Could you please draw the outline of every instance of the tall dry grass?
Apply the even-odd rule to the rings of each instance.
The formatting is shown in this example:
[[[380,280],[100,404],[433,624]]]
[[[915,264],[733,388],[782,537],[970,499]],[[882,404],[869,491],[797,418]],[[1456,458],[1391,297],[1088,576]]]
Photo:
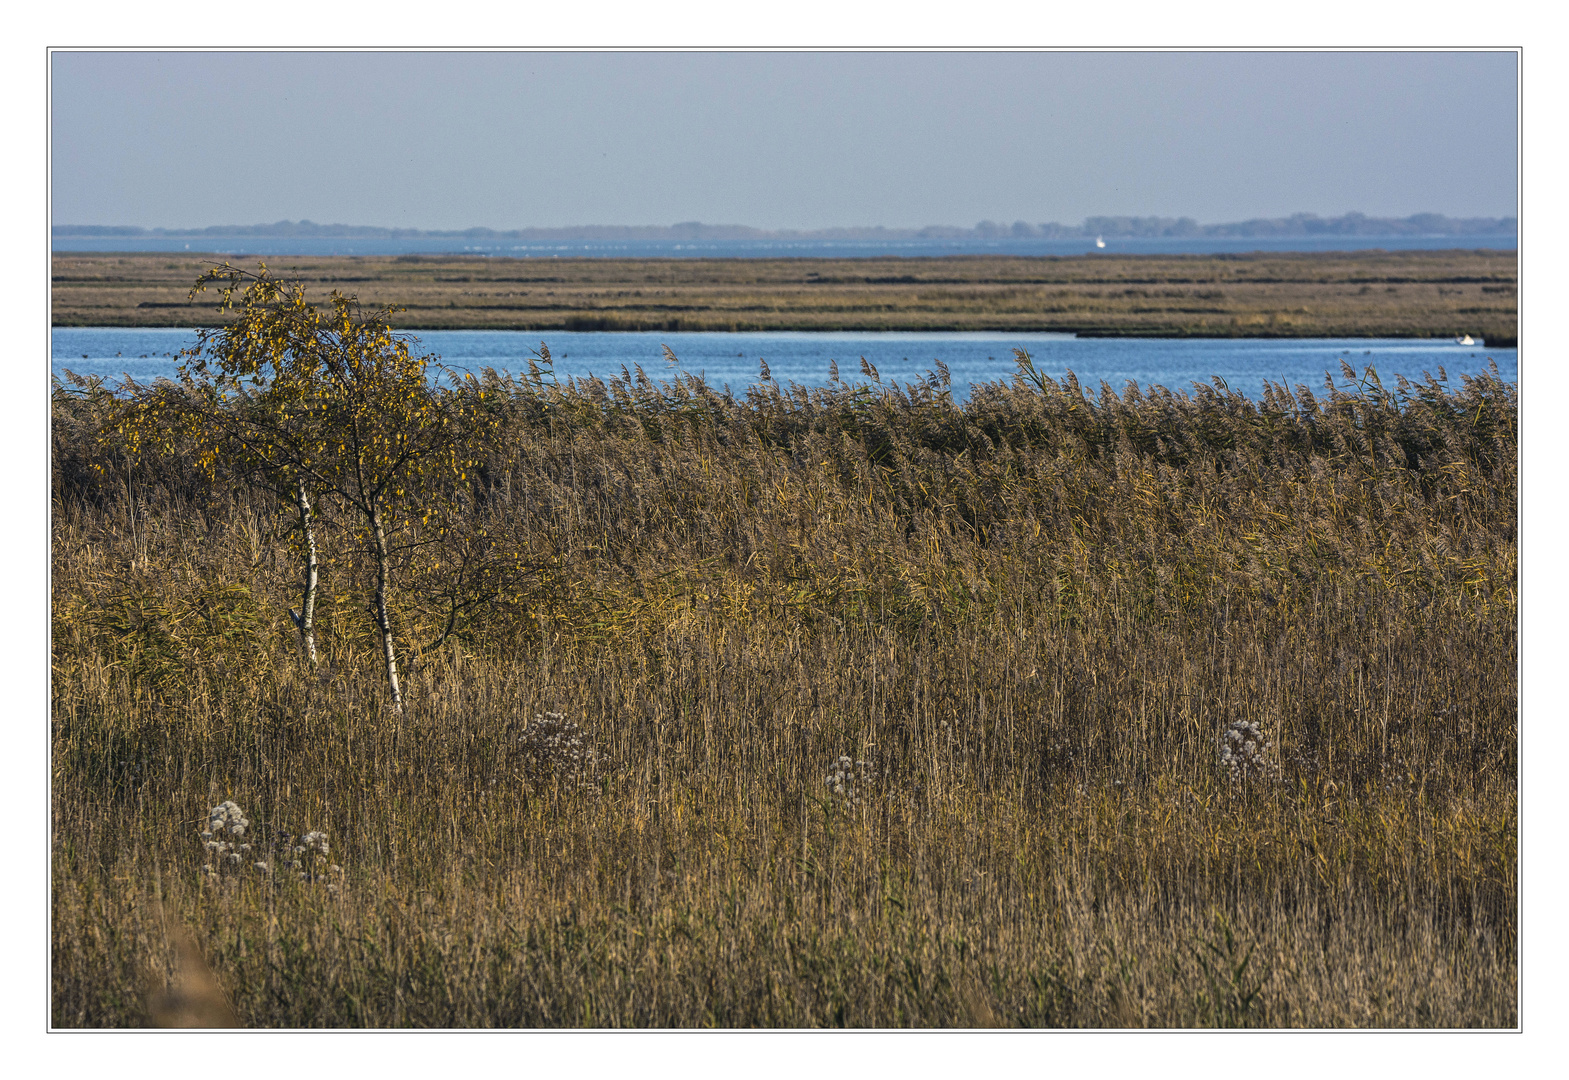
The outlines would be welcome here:
[[[1513,1026],[1516,1022],[1516,402],[1496,377],[1340,392],[1099,392],[1027,376],[980,389],[960,408],[941,385],[760,389],[736,400],[695,382],[489,380],[504,433],[470,492],[462,544],[405,567],[398,632],[415,645],[435,638],[453,610],[440,594],[465,552],[491,601],[466,610],[451,638],[411,658],[402,723],[386,709],[356,555],[338,542],[318,611],[322,672],[306,671],[286,612],[299,588],[284,515],[262,495],[197,480],[178,451],[131,463],[94,441],[105,399],[62,389],[55,406],[52,1019],[56,1027],[146,1025],[173,991],[188,925],[239,1024],[259,1026]],[[203,874],[202,822],[226,798],[244,807],[266,875],[244,864]],[[339,872],[301,881],[279,858],[307,830],[326,831]],[[1234,780],[1219,756],[1223,731],[1245,721],[1270,742],[1262,763]]]

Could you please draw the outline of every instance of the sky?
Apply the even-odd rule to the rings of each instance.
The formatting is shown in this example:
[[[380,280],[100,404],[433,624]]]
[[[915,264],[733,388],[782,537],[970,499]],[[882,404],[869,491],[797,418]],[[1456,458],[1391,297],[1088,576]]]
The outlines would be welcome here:
[[[1296,213],[1505,217],[1516,212],[1516,54],[1508,52],[54,52],[51,78],[53,223],[184,227],[286,220],[439,229],[704,222],[772,228],[1077,221],[1093,215],[1188,216],[1207,223]]]
[[[1206,223],[1295,214],[1506,216],[1516,214],[1516,55],[1507,52],[56,52],[51,55],[52,223],[179,228],[292,220],[432,229],[674,224],[685,220],[779,228],[1081,221],[1091,215],[1189,216]]]

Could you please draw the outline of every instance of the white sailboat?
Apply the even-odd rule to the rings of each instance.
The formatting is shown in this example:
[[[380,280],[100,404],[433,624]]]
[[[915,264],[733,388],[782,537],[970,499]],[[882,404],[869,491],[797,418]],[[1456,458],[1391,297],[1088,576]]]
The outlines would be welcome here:
[[[1098,249],[1104,249],[1106,246],[1103,236],[1096,236],[1095,245]]]
[[[1455,338],[1455,342],[1460,345],[1473,345],[1475,340],[1468,334],[1463,334]]]

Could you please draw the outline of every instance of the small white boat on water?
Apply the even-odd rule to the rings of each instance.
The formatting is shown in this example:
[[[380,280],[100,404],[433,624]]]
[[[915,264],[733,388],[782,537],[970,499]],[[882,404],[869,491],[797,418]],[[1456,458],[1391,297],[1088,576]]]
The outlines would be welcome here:
[[[1463,334],[1456,337],[1455,342],[1460,345],[1471,345],[1475,344],[1473,338],[1468,334]]]
[[[1095,245],[1098,249],[1104,249],[1106,246],[1103,236],[1096,236]]]

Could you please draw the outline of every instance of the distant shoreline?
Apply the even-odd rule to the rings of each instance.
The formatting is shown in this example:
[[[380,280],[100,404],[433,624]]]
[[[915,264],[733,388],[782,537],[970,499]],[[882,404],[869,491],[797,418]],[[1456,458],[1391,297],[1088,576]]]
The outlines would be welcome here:
[[[1371,217],[1355,212],[1328,218],[1305,212],[1282,218],[1256,218],[1238,222],[1202,224],[1189,217],[1095,216],[1078,224],[983,221],[972,227],[935,225],[914,228],[874,226],[835,227],[814,229],[765,229],[735,224],[710,224],[693,221],[667,226],[584,225],[501,230],[485,227],[450,230],[319,224],[306,220],[253,225],[225,225],[187,228],[93,225],[53,225],[52,237],[164,237],[185,240],[211,237],[389,239],[461,239],[473,241],[566,242],[629,241],[678,243],[688,241],[897,241],[955,239],[1048,239],[1079,240],[1110,239],[1259,238],[1286,239],[1396,237],[1493,236],[1515,238],[1518,228],[1518,218],[1453,218],[1431,212],[1399,217]]]
[[[226,225],[191,229],[60,225],[52,227],[52,252],[215,252],[239,258],[402,256],[474,256],[528,258],[939,258],[959,256],[1070,257],[1088,254],[1201,255],[1372,250],[1518,249],[1518,221],[1513,218],[1453,218],[1424,213],[1404,218],[1372,218],[1355,213],[1327,219],[1299,213],[1286,218],[1203,225],[1190,218],[1094,217],[1078,225],[982,222],[973,227],[770,229],[688,222],[670,226],[575,226],[554,228],[427,230],[284,221],[265,225]]]
[[[993,238],[906,240],[711,240],[693,241],[593,240],[517,242],[482,239],[459,245],[448,239],[236,237],[65,237],[55,239],[52,254],[202,254],[254,259],[387,256],[520,258],[540,261],[567,258],[630,259],[850,259],[1002,257],[1029,258],[1129,255],[1171,256],[1175,255],[1324,254],[1364,251],[1517,250],[1514,236],[1460,236],[1236,238],[1127,237],[1107,239],[1103,248],[1087,238]]]

